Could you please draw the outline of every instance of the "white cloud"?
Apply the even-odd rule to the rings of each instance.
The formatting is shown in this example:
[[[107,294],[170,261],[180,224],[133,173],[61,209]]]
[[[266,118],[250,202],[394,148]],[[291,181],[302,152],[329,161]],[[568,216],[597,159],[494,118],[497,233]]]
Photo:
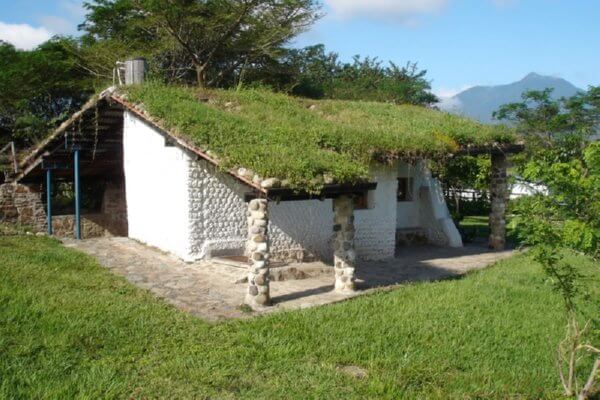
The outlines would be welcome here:
[[[411,25],[415,24],[415,17],[440,11],[446,6],[449,0],[325,0],[336,16],[347,19],[355,17],[366,16],[372,18],[389,20]]]
[[[452,97],[458,94],[459,93],[464,91],[473,87],[475,85],[464,85],[462,86],[457,88],[453,88],[441,87],[434,90],[434,93],[439,97]]]
[[[51,32],[63,34],[64,33],[68,33],[74,30],[74,27],[72,22],[64,18],[48,15],[49,16],[44,16],[40,18],[40,23],[41,21],[42,26],[50,30]]]
[[[462,105],[460,99],[453,97],[458,94],[474,86],[472,85],[464,85],[458,88],[449,88],[441,87],[435,90],[434,89],[434,94],[439,97],[439,101],[436,105],[442,110],[450,112],[459,113]]]
[[[17,48],[27,50],[32,49],[51,38],[52,36],[52,32],[44,27],[35,28],[27,24],[9,24],[0,22],[0,40],[2,40],[12,44]]]
[[[435,104],[440,109],[449,112],[458,113],[460,112],[462,103],[461,102],[458,98],[452,97],[439,97],[439,102]]]
[[[381,20],[398,22],[404,25],[412,27],[420,25],[420,21],[418,17],[442,11],[449,4],[455,0],[325,0],[325,2],[331,9],[335,16],[345,19],[365,17]],[[519,0],[487,0],[499,8],[504,8],[512,6],[516,4]]]
[[[58,3],[61,11],[60,16],[52,15],[45,15],[38,18],[41,25],[56,34],[68,34],[66,35],[76,34],[78,24],[83,22],[86,13],[81,0],[63,0]]]

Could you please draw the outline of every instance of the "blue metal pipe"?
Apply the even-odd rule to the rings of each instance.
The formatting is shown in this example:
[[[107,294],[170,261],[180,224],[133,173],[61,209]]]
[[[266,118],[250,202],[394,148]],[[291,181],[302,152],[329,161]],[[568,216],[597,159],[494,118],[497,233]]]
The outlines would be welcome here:
[[[48,229],[47,231],[49,235],[53,235],[52,216],[52,170],[47,168],[46,173],[46,180],[47,202],[47,221]]]
[[[74,184],[75,206],[75,236],[77,240],[81,240],[81,210],[80,203],[81,199],[80,186],[79,160],[80,156],[79,149],[74,149]]]

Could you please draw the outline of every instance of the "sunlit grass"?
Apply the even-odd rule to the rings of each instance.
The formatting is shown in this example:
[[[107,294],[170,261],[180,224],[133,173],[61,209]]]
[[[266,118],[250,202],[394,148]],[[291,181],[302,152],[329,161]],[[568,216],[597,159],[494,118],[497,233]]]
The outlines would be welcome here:
[[[465,145],[489,145],[497,142],[506,143],[516,140],[513,132],[501,126],[487,126],[465,118],[416,106],[370,102],[299,99],[261,89],[251,89],[236,91],[215,90],[199,93],[195,89],[148,83],[141,86],[123,87],[129,101],[141,104],[154,118],[158,118],[168,129],[219,156],[226,168],[242,167],[250,168],[263,177],[276,177],[289,180],[291,187],[320,187],[324,174],[338,182],[354,182],[368,177],[369,166],[373,160],[419,157],[441,158]]]
[[[539,267],[522,255],[458,280],[411,285],[329,306],[212,325],[175,309],[98,266],[91,258],[63,247],[51,238],[21,237],[0,237],[0,398],[286,398],[290,399],[439,398],[555,398],[561,393],[554,366],[554,347],[563,334],[564,321],[560,302]],[[583,308],[599,327],[600,291],[598,265],[579,257],[578,264],[588,275],[592,295]],[[369,376],[358,380],[341,372],[338,367],[348,365],[362,367]]]

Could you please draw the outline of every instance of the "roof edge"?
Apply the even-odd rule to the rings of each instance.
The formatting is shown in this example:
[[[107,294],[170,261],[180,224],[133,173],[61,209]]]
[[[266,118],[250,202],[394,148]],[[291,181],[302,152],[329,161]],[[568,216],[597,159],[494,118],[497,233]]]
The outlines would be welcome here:
[[[157,120],[151,119],[145,111],[112,92],[109,98],[118,103],[153,127],[161,131],[181,147],[193,153],[217,167],[221,167],[221,163],[196,146],[195,146],[175,135],[169,130],[160,124]],[[231,170],[225,171],[230,175],[244,184],[259,192],[265,194],[268,192],[259,185]]]

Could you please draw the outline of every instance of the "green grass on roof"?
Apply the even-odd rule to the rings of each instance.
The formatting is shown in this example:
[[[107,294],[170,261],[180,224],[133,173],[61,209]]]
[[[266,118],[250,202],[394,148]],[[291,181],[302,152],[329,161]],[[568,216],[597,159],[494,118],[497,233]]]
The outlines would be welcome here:
[[[263,177],[276,177],[289,180],[291,187],[319,187],[325,174],[338,182],[356,182],[368,178],[369,165],[375,160],[417,157],[441,158],[465,145],[485,146],[495,142],[508,143],[515,141],[513,132],[503,127],[483,125],[471,120],[415,106],[368,102],[299,99],[261,89],[249,89],[237,91],[216,90],[200,93],[195,89],[148,83],[144,85],[123,88],[129,101],[140,104],[155,118],[161,119],[164,126],[192,143],[217,155],[225,168],[245,167],[253,170]]]

